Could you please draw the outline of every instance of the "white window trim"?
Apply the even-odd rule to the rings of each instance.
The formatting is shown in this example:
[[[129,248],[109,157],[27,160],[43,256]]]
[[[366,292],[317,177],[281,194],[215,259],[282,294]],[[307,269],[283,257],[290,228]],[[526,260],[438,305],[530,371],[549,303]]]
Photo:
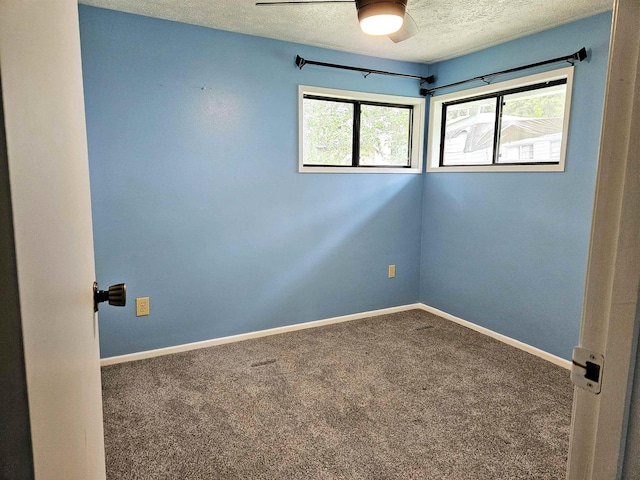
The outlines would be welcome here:
[[[562,68],[498,83],[432,97],[430,103],[429,128],[428,133],[427,172],[556,172],[565,170],[565,164],[572,93],[572,87],[574,66]],[[439,160],[441,142],[442,104],[444,103],[510,89],[563,78],[567,80],[562,142],[559,163],[547,165],[488,165],[466,166],[439,166]]]
[[[398,96],[341,90],[319,87],[299,85],[298,91],[299,105],[299,135],[298,139],[299,149],[299,159],[298,172],[303,173],[393,173],[416,174],[422,173],[424,144],[425,112],[426,102],[424,98]],[[303,99],[305,94],[335,98],[413,106],[411,156],[411,166],[400,168],[387,167],[383,168],[369,167],[327,167],[307,166],[303,165]]]

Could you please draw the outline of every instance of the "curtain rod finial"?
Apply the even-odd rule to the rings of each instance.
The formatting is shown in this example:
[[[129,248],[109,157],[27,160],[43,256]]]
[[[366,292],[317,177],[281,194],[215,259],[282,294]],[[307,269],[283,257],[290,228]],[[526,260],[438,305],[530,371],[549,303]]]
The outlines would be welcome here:
[[[582,62],[587,56],[587,52],[585,47],[584,47],[574,54],[573,58],[578,61]]]
[[[296,64],[301,70],[306,63],[305,59],[301,57],[298,55],[296,55],[295,65]]]

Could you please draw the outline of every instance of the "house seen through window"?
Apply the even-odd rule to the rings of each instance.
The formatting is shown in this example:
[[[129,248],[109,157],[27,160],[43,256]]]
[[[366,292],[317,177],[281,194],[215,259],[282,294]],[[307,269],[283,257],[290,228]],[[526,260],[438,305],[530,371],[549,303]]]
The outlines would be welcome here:
[[[433,98],[431,102],[430,144],[428,171],[458,171],[563,170],[570,103],[572,68],[565,68],[557,71]]]

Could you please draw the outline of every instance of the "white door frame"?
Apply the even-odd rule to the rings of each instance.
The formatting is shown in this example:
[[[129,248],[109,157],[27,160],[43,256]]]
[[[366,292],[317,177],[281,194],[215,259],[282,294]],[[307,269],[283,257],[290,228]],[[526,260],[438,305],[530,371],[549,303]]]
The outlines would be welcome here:
[[[637,340],[634,336],[640,274],[640,2],[636,0],[616,0],[614,6],[610,53],[596,190],[580,341],[581,346],[605,355],[601,394],[595,395],[579,388],[575,390],[567,479],[613,480],[620,477],[624,456],[629,393],[632,387]]]
[[[37,480],[99,480],[105,478],[105,463],[97,318],[93,306],[94,258],[85,113],[83,92],[77,0],[0,0],[0,64],[18,284],[34,472]]]

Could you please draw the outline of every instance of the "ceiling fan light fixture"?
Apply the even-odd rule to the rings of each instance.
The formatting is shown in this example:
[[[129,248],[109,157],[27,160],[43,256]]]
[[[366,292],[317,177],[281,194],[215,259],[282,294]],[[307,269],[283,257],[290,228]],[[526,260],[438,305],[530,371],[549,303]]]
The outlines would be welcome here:
[[[406,1],[372,0],[358,0],[356,3],[360,25],[364,33],[371,35],[388,35],[397,32],[402,26],[406,8]]]

